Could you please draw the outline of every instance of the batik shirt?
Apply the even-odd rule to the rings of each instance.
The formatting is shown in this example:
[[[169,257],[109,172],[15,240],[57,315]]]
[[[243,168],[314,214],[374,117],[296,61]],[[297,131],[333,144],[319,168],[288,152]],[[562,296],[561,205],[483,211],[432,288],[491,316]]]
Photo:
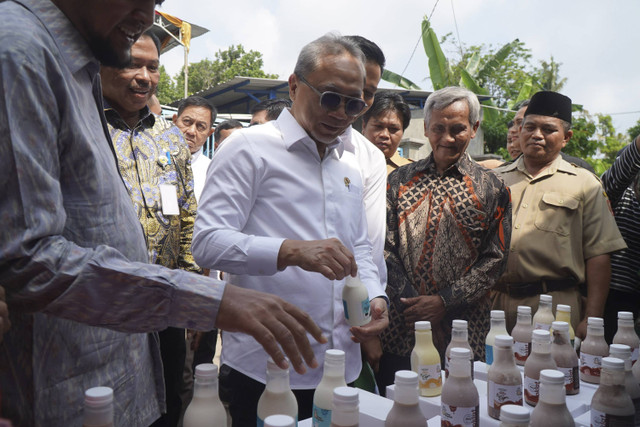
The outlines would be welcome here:
[[[438,349],[442,356],[450,337],[452,319],[468,320],[469,340],[476,359],[484,359],[484,338],[489,329],[490,301],[490,290],[504,269],[511,230],[511,208],[509,191],[497,176],[474,162],[465,154],[440,176],[432,156],[400,168],[389,175],[387,195],[387,233],[385,251],[388,273],[387,293],[390,300],[390,326],[381,335],[384,352],[408,357],[414,345],[414,330],[406,325],[403,313],[404,306],[399,299],[427,295],[439,295],[444,302],[445,314],[441,324],[432,327],[441,327],[445,334],[446,339],[443,347]]]
[[[177,268],[200,273],[191,253],[191,243],[196,211],[196,203],[193,188],[193,175],[191,167],[191,154],[180,130],[162,118],[151,114],[146,106],[141,112],[141,119],[132,130],[112,108],[106,108],[105,113],[109,126],[109,130],[118,159],[118,168],[134,205],[145,234],[151,262],[171,268]],[[160,185],[169,185],[176,189],[177,201],[180,215],[168,215],[163,213],[162,199]]]

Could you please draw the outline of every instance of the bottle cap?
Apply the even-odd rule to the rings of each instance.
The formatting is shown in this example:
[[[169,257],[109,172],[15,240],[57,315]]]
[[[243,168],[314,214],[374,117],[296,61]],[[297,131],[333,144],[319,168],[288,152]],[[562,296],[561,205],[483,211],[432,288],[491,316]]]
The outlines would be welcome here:
[[[539,300],[541,301],[539,302],[551,303],[553,299],[551,295],[545,294],[541,294]]]
[[[361,285],[361,282],[358,275],[357,275],[354,277],[350,275],[347,275],[345,279],[345,286],[352,287],[357,287]]]
[[[620,371],[624,370],[625,365],[623,360],[618,358],[612,357],[605,357],[603,358],[602,359],[602,368],[605,368],[611,370]]]
[[[603,326],[604,324],[604,322],[602,318],[598,317],[588,317],[588,320],[587,325],[592,326]]]
[[[428,321],[419,321],[415,322],[415,329],[416,331],[421,330],[419,331],[426,330],[431,330],[431,323]]]
[[[531,307],[527,306],[518,306],[517,309],[517,313],[520,314],[531,314]]]
[[[571,307],[572,306],[563,304],[559,304],[556,306],[556,310],[558,311],[567,312],[571,312]]]
[[[544,343],[550,343],[551,341],[551,335],[549,331],[540,329],[537,329],[532,332],[532,340],[533,342]]]
[[[505,318],[505,314],[504,311],[500,310],[491,310],[490,315],[491,319],[503,319]]]
[[[456,347],[451,349],[450,354],[451,360],[458,359],[467,360],[471,359],[471,351],[466,348],[462,348]]]
[[[107,405],[112,404],[113,400],[113,392],[112,388],[108,387],[94,387],[86,390],[85,393],[85,398],[84,400],[85,406],[95,408],[103,407]]]
[[[399,370],[401,371],[396,371],[395,376],[395,385],[401,385],[407,387],[407,386],[417,388],[418,386],[418,374],[415,372],[407,370]]]
[[[272,358],[273,357],[268,357],[267,362],[267,371],[276,373],[277,372],[287,372],[290,370],[286,369],[287,370],[282,369],[276,364]],[[285,359],[289,364],[289,359],[285,357]]]
[[[624,360],[631,358],[631,349],[628,345],[620,344],[610,344],[610,356]]]
[[[619,311],[618,314],[618,319],[630,320],[634,320],[634,317],[632,312],[624,311]]]
[[[511,336],[507,335],[497,335],[495,338],[495,346],[508,347],[512,346],[513,344],[513,339]]]
[[[217,378],[218,374],[218,369],[216,365],[212,363],[204,363],[196,366],[195,371],[195,376],[199,378],[208,379],[212,379]]]
[[[551,369],[545,369],[540,372],[540,381],[553,384],[564,384],[565,377],[563,373],[557,370]]]
[[[264,427],[295,427],[295,420],[291,416],[285,415],[271,415],[266,417],[264,421]]]
[[[345,360],[345,352],[341,350],[337,349],[329,349],[325,351],[325,361],[327,360],[331,361],[340,362],[344,362]]]
[[[562,332],[568,332],[569,330],[569,325],[567,322],[561,321],[553,321],[551,326],[553,330],[559,331]]]
[[[452,329],[467,329],[468,327],[468,323],[466,320],[462,320],[456,319],[452,321]]]
[[[500,411],[500,419],[502,422],[516,424],[529,424],[530,415],[529,410],[522,406],[509,404],[511,405],[507,405],[501,406]]]
[[[359,397],[358,392],[356,388],[348,387],[336,387],[333,392],[333,400],[334,404],[355,404],[357,405],[359,401]]]

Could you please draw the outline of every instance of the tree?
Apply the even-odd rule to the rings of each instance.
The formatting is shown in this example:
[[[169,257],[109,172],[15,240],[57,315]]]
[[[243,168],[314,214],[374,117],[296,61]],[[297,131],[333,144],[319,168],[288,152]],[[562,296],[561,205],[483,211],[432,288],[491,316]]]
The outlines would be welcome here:
[[[157,96],[160,103],[164,105],[169,104],[174,100],[182,98],[181,94],[182,92],[176,87],[175,83],[166,71],[165,66],[160,66],[159,70],[160,74],[159,82],[157,88]]]

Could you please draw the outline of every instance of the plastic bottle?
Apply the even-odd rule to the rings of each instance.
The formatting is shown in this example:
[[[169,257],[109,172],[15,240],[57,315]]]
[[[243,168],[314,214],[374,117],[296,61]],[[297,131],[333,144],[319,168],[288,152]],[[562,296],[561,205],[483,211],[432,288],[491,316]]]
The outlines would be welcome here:
[[[433,343],[432,336],[431,325],[429,321],[419,321],[415,323],[415,346],[411,354],[411,369],[419,375],[419,383],[420,395],[429,397],[440,395],[442,387],[440,356]]]
[[[448,378],[449,372],[449,365],[451,357],[450,354],[452,348],[466,348],[470,350],[471,379],[475,378],[474,375],[473,360],[474,362],[473,352],[468,342],[468,323],[464,320],[452,320],[452,337],[450,342],[445,351],[445,378]]]
[[[581,364],[580,371],[580,379],[586,382],[598,384],[600,380],[601,358],[608,356],[609,348],[604,338],[604,323],[602,318],[594,317],[589,317],[587,325],[587,334],[581,345],[580,352],[580,360]]]
[[[312,425],[315,427],[328,427],[331,423],[331,410],[333,402],[333,390],[338,387],[346,387],[345,374],[345,354],[343,350],[331,349],[325,352],[323,376],[315,391],[313,401]]]
[[[342,295],[343,301],[345,318],[350,326],[362,326],[368,324],[371,319],[370,301],[367,289],[358,277],[346,276]]]
[[[485,340],[485,360],[487,365],[492,365],[494,356],[493,353],[493,348],[496,335],[509,335],[506,329],[505,319],[505,315],[504,311],[500,310],[491,310],[490,314],[491,316],[490,323],[491,321],[491,326]]]
[[[533,331],[532,339],[533,347],[532,352],[525,364],[524,369],[524,394],[525,402],[532,406],[536,406],[539,400],[540,372],[545,369],[557,369],[557,366],[551,354],[551,336],[549,332],[545,330],[540,329]]]
[[[618,358],[624,361],[625,365],[625,388],[632,400],[635,410],[635,424],[640,426],[640,386],[636,381],[631,371],[631,350],[629,346],[622,344],[612,344],[610,347],[610,357]]]
[[[289,370],[283,370],[277,366],[270,356],[267,362],[267,380],[264,392],[261,394],[257,407],[257,427],[263,427],[265,418],[270,415],[288,415],[294,418],[297,426],[297,418],[298,410],[297,401],[290,387],[289,376]]]
[[[532,341],[532,332],[533,330],[531,312],[531,307],[527,306],[517,306],[517,320],[516,324],[512,330],[511,335],[514,340],[514,356],[517,365],[524,365],[531,351]]]
[[[412,371],[401,370],[395,373],[395,386],[394,403],[385,420],[385,427],[427,427],[427,421],[425,417],[422,413],[419,406],[418,383],[418,375]]]
[[[554,318],[552,310],[552,296],[545,294],[540,295],[539,304],[538,308],[533,318],[534,329],[541,329],[550,330],[552,322],[554,321]]]
[[[628,426],[630,427],[634,425],[635,409],[632,401],[624,386],[624,362],[620,359],[609,357],[605,357],[602,361],[602,368],[600,380],[600,385],[592,397],[590,415],[591,420],[590,425],[594,427],[617,426]]]
[[[218,369],[216,365],[211,363],[207,363],[197,365],[195,371],[194,392],[193,397],[184,414],[183,427],[208,427],[214,425],[226,426],[227,422],[227,414],[218,394]]]
[[[271,415],[266,418],[264,424],[265,427],[295,427],[296,424],[294,418],[286,415]],[[208,424],[211,426],[216,426],[219,424]],[[226,425],[220,425],[223,427]]]
[[[466,348],[460,348],[456,347],[451,350],[451,355],[450,374],[443,386],[441,398],[441,415],[442,425],[465,427],[479,427],[479,395],[470,375],[470,369],[468,361],[471,351]]]
[[[349,387],[339,387],[333,390],[332,418],[331,423],[331,427],[358,427],[359,423],[359,395],[357,389]]]
[[[488,412],[489,416],[495,419],[499,419],[500,411],[500,406],[511,404],[523,405],[522,390],[522,380],[520,372],[516,366],[513,354],[513,338],[507,335],[499,335],[495,337],[495,358],[494,363],[490,366],[488,371],[487,386]]]
[[[545,369],[540,372],[540,391],[539,402],[532,412],[530,424],[531,427],[574,427],[575,423],[572,416],[567,407],[564,386],[564,374],[558,370]]]
[[[90,388],[85,391],[84,406],[84,416],[83,427],[114,427],[113,390],[109,387],[93,387],[95,388]]]
[[[633,366],[638,359],[640,344],[640,339],[635,331],[633,313],[625,311],[620,311],[618,314],[618,328],[612,342],[615,344],[623,344],[629,346],[631,350],[631,360]]]
[[[555,321],[563,321],[569,323],[569,329],[570,343],[572,347],[574,347],[575,339],[575,333],[573,328],[571,324],[571,305],[559,304],[556,307],[556,316]]]
[[[552,356],[557,365],[557,369],[565,375],[565,387],[567,395],[571,395],[578,394],[580,390],[579,365],[579,361],[575,351],[571,346],[568,332],[569,326],[567,322],[558,321],[554,321],[552,325],[553,330],[552,332],[553,336],[552,340],[551,351]]]
[[[528,409],[522,406],[518,405],[503,405],[500,409],[500,427],[528,427],[530,419],[530,413]]]

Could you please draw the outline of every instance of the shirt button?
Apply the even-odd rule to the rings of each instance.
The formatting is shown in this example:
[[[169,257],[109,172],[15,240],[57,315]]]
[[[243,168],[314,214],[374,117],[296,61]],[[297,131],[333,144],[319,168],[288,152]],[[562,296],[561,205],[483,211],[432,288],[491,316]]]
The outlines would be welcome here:
[[[563,201],[565,200],[561,199],[560,198],[559,203],[563,204],[565,202]]]
[[[516,250],[516,248],[515,247],[511,247],[511,252],[515,252]]]
[[[520,228],[520,224],[516,224],[518,225],[515,225],[515,229],[519,229]]]
[[[523,203],[522,207],[525,208],[529,207],[528,206],[528,204],[527,203]]]

